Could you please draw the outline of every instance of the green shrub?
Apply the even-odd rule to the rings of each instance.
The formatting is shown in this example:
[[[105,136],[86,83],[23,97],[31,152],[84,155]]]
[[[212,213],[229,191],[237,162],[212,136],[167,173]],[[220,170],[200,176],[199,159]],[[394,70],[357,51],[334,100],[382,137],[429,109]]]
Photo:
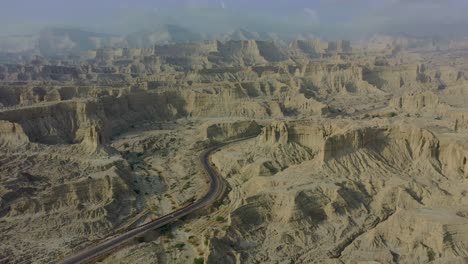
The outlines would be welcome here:
[[[193,264],[204,264],[204,258],[195,258],[193,262]]]
[[[140,243],[141,243],[145,242],[145,238],[141,236],[137,237],[134,238],[135,242]]]
[[[221,216],[218,216],[214,219],[219,222],[224,222],[225,220],[225,218]]]
[[[435,259],[436,253],[430,248],[427,253],[427,254],[429,261],[434,261]]]
[[[183,186],[182,190],[184,191],[190,188],[191,186],[190,182],[188,182]]]
[[[175,237],[173,233],[171,232],[167,232],[165,235],[167,239],[174,239]]]
[[[184,248],[185,247],[185,243],[181,243],[183,242],[179,243],[176,243],[174,247],[180,250]]]

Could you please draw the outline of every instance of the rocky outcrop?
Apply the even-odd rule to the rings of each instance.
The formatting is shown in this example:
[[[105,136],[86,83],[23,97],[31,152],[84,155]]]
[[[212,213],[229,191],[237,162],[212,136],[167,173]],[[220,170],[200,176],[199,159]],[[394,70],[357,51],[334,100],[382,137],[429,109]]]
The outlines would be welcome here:
[[[307,122],[303,123],[299,122],[274,122],[269,125],[264,127],[257,140],[261,146],[270,146],[274,147],[279,145],[292,144],[300,146],[315,154],[323,153],[326,145],[326,141],[330,136],[330,134],[337,133],[334,131],[339,130],[338,126],[325,122],[311,125],[311,124]]]
[[[72,143],[78,141],[82,135],[80,135],[80,130],[86,123],[91,122],[90,117],[91,113],[87,102],[62,102],[39,106],[5,110],[0,112],[0,119],[20,123],[31,141],[49,144]]]
[[[108,96],[117,96],[130,93],[130,89],[126,88],[114,89],[110,87],[84,86],[46,86],[17,85],[13,86],[0,86],[0,105],[6,108],[10,107],[25,106],[31,105],[39,103],[54,102],[85,98],[96,98]]]
[[[267,101],[251,100],[246,93],[242,90],[240,86],[236,86],[232,87],[226,86],[210,90],[196,91],[188,91],[184,93],[183,97],[186,98],[186,108],[189,116],[210,117],[228,116],[233,117],[244,117],[255,118],[278,117],[283,116],[280,105],[276,102],[272,101]]]
[[[437,95],[431,92],[424,92],[420,93],[411,94],[401,97],[393,98],[390,104],[391,107],[395,107],[397,109],[402,109],[403,111],[412,112],[428,111],[435,112],[439,106],[439,99]]]
[[[344,53],[348,53],[352,52],[351,42],[345,40],[331,41],[327,42],[319,39],[314,39],[312,40],[296,40],[291,43],[288,50],[290,53],[292,58],[299,61],[304,61],[304,58],[322,58],[329,54]]]
[[[327,48],[328,45],[322,41],[317,39],[313,40],[297,40],[291,43],[289,49],[292,54],[293,57],[308,57],[315,58],[319,57],[326,52]]]
[[[226,63],[245,66],[246,65],[261,65],[270,62],[278,62],[286,59],[286,56],[275,46],[273,42],[269,42],[252,40],[246,41],[229,41],[225,43],[217,42],[217,53],[212,55],[210,61],[218,64],[223,62]]]
[[[398,97],[392,99],[389,105],[391,108],[411,114],[428,117],[435,117],[439,119],[446,119],[453,123],[452,128],[456,131],[466,129],[468,128],[468,114],[466,109],[456,108],[440,101],[438,95],[432,92],[424,92],[420,93],[413,93]]]
[[[32,142],[36,142],[50,144],[70,144],[82,142],[89,132],[91,127],[98,127],[103,138],[109,138],[111,135],[116,134],[125,129],[138,122],[154,120],[165,120],[184,115],[184,102],[177,93],[134,93],[118,97],[106,97],[90,100],[78,100],[49,103],[36,106],[7,109],[0,111],[0,119],[18,123],[22,125],[25,132]]]
[[[416,127],[406,126],[402,126],[398,128],[374,127],[367,127],[349,130],[344,133],[337,133],[332,135],[325,140],[321,157],[322,161],[338,169],[342,166],[349,170],[363,171],[367,167],[378,166],[373,164],[382,158],[387,161],[386,165],[394,167],[402,168],[409,165],[407,161],[412,160],[415,164],[420,161],[429,162],[428,165],[436,167],[440,169],[439,158],[439,141],[430,131]]]
[[[168,120],[182,116],[205,117],[219,117],[224,116],[262,118],[290,116],[299,115],[308,116],[326,114],[328,107],[312,98],[308,98],[281,82],[259,80],[255,82],[244,82],[240,84],[222,84],[209,88],[202,87],[186,90],[131,90],[126,88],[116,89],[103,89],[95,87],[66,87],[40,88],[40,99],[25,100],[23,94],[29,94],[30,90],[25,86],[14,95],[13,89],[3,89],[10,97],[3,102],[18,106],[6,108],[0,111],[0,119],[20,123],[32,142],[51,144],[73,144],[82,142],[94,127],[98,130],[103,139],[107,139],[139,122],[158,120]],[[280,100],[256,100],[261,96],[273,98],[280,98]],[[36,101],[42,104],[31,106]],[[46,98],[50,98],[51,102],[47,102]],[[75,99],[84,97],[87,99]]]
[[[332,41],[328,42],[328,46],[326,50],[329,53],[348,53],[352,52],[352,49],[350,41],[344,40],[338,40],[336,41]]]
[[[112,231],[132,215],[138,206],[135,202],[135,193],[132,189],[131,172],[127,163],[117,156],[112,157],[103,151],[97,155],[88,148],[84,152],[82,146],[28,144],[26,135],[10,137],[14,141],[7,141],[6,146],[4,133],[0,133],[2,167],[0,171],[0,216],[2,220],[3,236],[8,242],[2,243],[2,257],[9,257],[9,261],[52,262],[59,258],[58,254],[69,254],[69,248],[77,244],[85,244],[89,241],[97,239]],[[27,226],[17,230],[14,225],[19,222],[28,222]],[[23,247],[22,254],[17,253],[15,249]],[[15,125],[16,135],[21,127]]]
[[[157,46],[154,49],[156,55],[165,58],[167,63],[181,66],[187,69],[194,69],[199,68],[198,65],[202,65],[207,66],[201,68],[210,68],[214,66],[222,67],[231,66],[240,66],[259,65],[283,61],[287,60],[287,56],[273,42],[254,40],[230,40],[225,42],[215,41],[210,41],[195,43],[185,43]]]
[[[247,137],[258,135],[261,131],[261,126],[254,121],[236,121],[238,122],[221,123],[209,124],[204,130],[206,138],[215,140],[224,141],[232,139]]]
[[[3,148],[14,147],[19,145],[23,145],[29,143],[29,139],[25,133],[24,132],[22,127],[18,124],[0,120],[0,146]]]
[[[92,126],[86,130],[84,133],[83,139],[82,139],[81,143],[80,143],[84,150],[89,153],[94,153],[105,147],[107,143],[107,139],[101,134],[99,127],[95,126]]]
[[[435,89],[443,85],[440,81],[438,82],[437,74],[429,71],[426,65],[422,64],[405,64],[401,65],[385,66],[387,65],[371,68],[366,68],[363,74],[363,79],[382,90],[395,93],[404,88],[415,90],[427,90],[423,88],[431,87]]]
[[[457,215],[457,210],[421,208],[410,210],[400,210],[391,217],[384,223],[380,225],[370,232],[366,233],[351,244],[343,254],[343,260],[352,261],[357,259],[362,260],[386,261],[384,255],[391,256],[395,254],[389,248],[383,249],[377,244],[369,241],[378,241],[385,237],[386,244],[391,245],[398,245],[400,249],[398,253],[400,261],[404,263],[410,262],[414,259],[418,258],[422,261],[427,262],[432,262],[437,259],[438,263],[462,263],[466,261],[465,250],[467,246],[464,241],[468,238],[467,227],[468,229],[468,220]],[[369,250],[374,251],[380,251],[378,256],[369,254]]]
[[[222,259],[228,262],[272,262],[288,258],[307,263],[376,261],[393,263],[397,259],[407,264],[419,259],[426,261],[462,261],[467,257],[465,241],[467,235],[464,229],[467,224],[465,213],[464,189],[466,174],[466,147],[452,138],[440,138],[429,130],[412,125],[397,124],[393,125],[375,122],[366,125],[346,122],[333,124],[296,122],[286,123],[276,122],[266,127],[257,140],[260,144],[252,148],[242,145],[218,152],[213,158],[222,173],[246,182],[234,192],[245,193],[245,201],[230,214],[229,225],[224,234],[210,240],[208,261],[216,262]],[[292,158],[299,156],[286,145],[306,146],[312,154],[316,150],[321,155],[312,155],[307,159],[278,169],[277,162],[284,160],[278,150]],[[253,154],[265,145],[271,146],[264,152],[262,157],[276,157],[267,163],[257,164],[259,157]],[[232,164],[237,164],[237,170]]]
[[[453,175],[462,175],[466,178],[468,178],[468,145],[462,141],[455,141],[451,138],[443,138],[441,140],[440,161],[444,170]]]
[[[372,85],[364,79],[363,68],[356,65],[342,64],[334,64],[310,63],[302,68],[301,75],[300,75],[304,80],[302,89],[311,93],[317,97],[321,97],[332,94],[343,93],[352,93],[383,94],[383,92]]]
[[[288,126],[283,122],[275,122],[266,127],[262,130],[262,134],[259,136],[258,141],[259,139],[259,144],[266,144],[270,145],[279,144],[287,144],[289,141]]]
[[[318,101],[312,98],[308,98],[303,94],[298,94],[300,95],[286,97],[284,103],[285,110],[284,111],[286,115],[301,115],[305,116],[318,115],[326,115],[329,111],[329,107],[325,104]]]
[[[352,130],[347,132],[343,134],[334,134],[324,140],[322,155],[322,160],[326,162],[331,159],[336,159],[340,157],[357,151],[362,148],[368,147],[372,144],[378,144],[382,142],[382,138],[378,138],[382,136],[382,130],[378,128],[364,128],[362,129]]]
[[[271,176],[283,170],[291,165],[300,163],[313,158],[316,153],[315,150],[302,145],[295,141],[298,137],[294,125],[289,125],[284,122],[275,122],[263,127],[261,133],[255,139],[255,143],[249,146],[249,154],[239,158],[242,160],[231,159],[223,159],[219,160],[216,155],[213,158],[213,162],[218,165],[223,172],[230,174],[236,171],[244,171],[248,175],[257,175],[257,172],[264,176]]]

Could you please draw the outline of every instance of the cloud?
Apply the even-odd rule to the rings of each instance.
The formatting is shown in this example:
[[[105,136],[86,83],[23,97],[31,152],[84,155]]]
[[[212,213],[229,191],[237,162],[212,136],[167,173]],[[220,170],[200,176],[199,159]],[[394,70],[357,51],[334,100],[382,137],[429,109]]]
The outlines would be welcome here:
[[[226,3],[223,1],[221,1],[220,4],[222,9],[226,9]]]
[[[392,2],[397,3],[410,3],[427,4],[442,4],[447,2],[448,1],[436,0],[391,0]]]
[[[319,16],[317,11],[311,8],[304,8],[303,10],[306,15],[316,23],[318,23],[319,20]]]
[[[423,6],[436,8],[441,7],[446,7],[457,3],[456,1],[448,0],[387,0],[389,1],[393,4],[405,6],[410,6],[408,5],[417,6]]]

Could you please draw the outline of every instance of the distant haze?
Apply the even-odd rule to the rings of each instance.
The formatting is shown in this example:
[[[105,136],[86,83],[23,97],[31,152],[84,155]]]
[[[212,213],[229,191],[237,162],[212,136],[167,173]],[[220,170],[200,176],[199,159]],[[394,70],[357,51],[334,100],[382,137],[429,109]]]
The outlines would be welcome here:
[[[46,26],[63,26],[76,27],[92,31],[119,34],[142,30],[149,30],[156,25],[167,24],[176,24],[198,33],[218,33],[239,28],[243,28],[254,31],[277,32],[306,32],[332,38],[351,38],[373,33],[389,33],[402,32],[420,35],[437,34],[468,35],[468,1],[464,0],[263,0],[115,0],[18,0],[11,1],[2,0],[0,7],[0,34],[5,35],[34,33]]]

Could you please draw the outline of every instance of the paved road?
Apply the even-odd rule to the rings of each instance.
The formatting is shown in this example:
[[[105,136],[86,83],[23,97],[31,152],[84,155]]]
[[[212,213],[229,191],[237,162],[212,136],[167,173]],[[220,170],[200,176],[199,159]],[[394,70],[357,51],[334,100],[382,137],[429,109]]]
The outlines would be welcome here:
[[[174,222],[183,217],[197,210],[212,204],[219,195],[222,187],[221,178],[214,169],[210,166],[209,157],[212,153],[223,146],[252,138],[252,137],[234,140],[212,147],[202,152],[199,156],[200,163],[201,163],[205,172],[209,178],[210,182],[209,190],[204,197],[194,203],[173,212],[146,224],[135,228],[127,232],[116,237],[103,242],[91,248],[85,250],[60,262],[63,264],[71,264],[86,263],[112,250],[128,240],[141,235],[148,231],[153,230]]]

